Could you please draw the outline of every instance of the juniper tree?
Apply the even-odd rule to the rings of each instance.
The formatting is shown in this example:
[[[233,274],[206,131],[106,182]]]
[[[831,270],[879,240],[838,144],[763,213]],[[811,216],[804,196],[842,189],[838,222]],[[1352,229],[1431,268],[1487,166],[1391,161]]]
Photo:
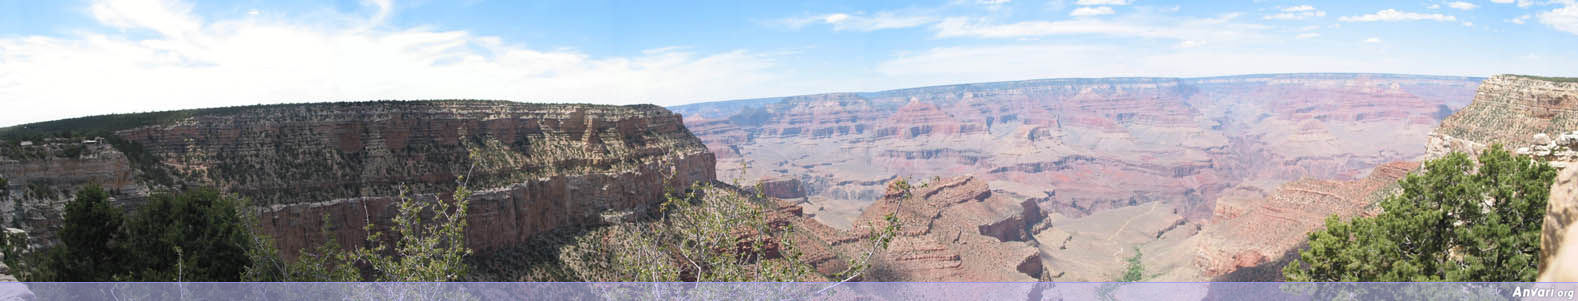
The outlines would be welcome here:
[[[1323,228],[1308,234],[1310,246],[1282,270],[1288,281],[1533,281],[1537,273],[1540,234],[1549,191],[1557,170],[1548,165],[1525,156],[1516,156],[1495,145],[1481,153],[1477,162],[1460,152],[1424,163],[1422,173],[1411,174],[1398,183],[1403,191],[1380,202],[1383,213],[1373,217],[1359,217],[1345,222],[1334,215],[1327,218]]]

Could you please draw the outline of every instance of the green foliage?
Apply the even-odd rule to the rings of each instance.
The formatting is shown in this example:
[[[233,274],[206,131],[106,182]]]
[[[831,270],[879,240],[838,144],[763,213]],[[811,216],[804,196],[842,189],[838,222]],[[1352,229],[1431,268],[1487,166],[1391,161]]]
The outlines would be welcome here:
[[[1141,251],[1137,246],[1134,249],[1135,255],[1127,259],[1127,267],[1125,271],[1117,281],[1120,282],[1135,282],[1143,279],[1144,269],[1142,262],[1142,255]]]
[[[457,280],[467,272],[468,268],[463,259],[473,252],[465,246],[465,226],[471,191],[464,185],[460,185],[452,195],[453,204],[441,200],[434,202],[423,202],[415,200],[401,192],[397,215],[393,218],[395,241],[392,246],[384,243],[385,232],[376,231],[371,224],[365,226],[368,232],[367,243],[370,247],[359,248],[350,254],[353,258],[370,266],[379,281],[418,282],[437,282]],[[432,213],[433,219],[424,222],[423,213]]]
[[[201,188],[179,193],[156,193],[127,220],[125,243],[131,255],[127,262],[131,279],[142,281],[239,281],[242,274],[253,262],[246,254],[254,242],[249,229],[242,216],[246,207],[243,201],[235,197],[223,195],[213,188]]]
[[[1542,76],[1522,75],[1515,75],[1515,76],[1546,81],[1556,82],[1571,83],[1578,82],[1578,78],[1566,77],[1546,77]]]
[[[11,268],[13,274],[21,274],[18,272],[26,272],[24,265],[23,259],[28,249],[28,235],[24,232],[19,232],[13,233],[9,231],[0,231],[0,256],[3,256],[3,262],[7,267]]]
[[[650,223],[619,225],[622,242],[616,242],[620,247],[601,255],[608,256],[609,267],[616,271],[614,275],[630,275],[609,280],[624,281],[688,281],[711,282],[767,281],[799,281],[811,273],[811,267],[798,259],[800,255],[791,236],[794,230],[787,224],[770,223],[764,208],[758,202],[765,201],[758,188],[754,198],[717,189],[709,184],[696,183],[686,194],[671,193],[663,204],[658,220]]]
[[[90,185],[77,193],[74,199],[67,203],[65,210],[65,221],[58,234],[61,244],[55,251],[50,253],[49,269],[54,271],[52,281],[106,281],[113,280],[114,275],[124,271],[125,247],[119,243],[124,234],[121,228],[124,217],[122,210],[109,204],[107,193],[99,185]]]
[[[1356,218],[1345,222],[1334,216],[1328,217],[1325,227],[1309,234],[1310,248],[1300,252],[1299,258],[1282,269],[1288,281],[1423,281],[1524,282],[1533,281],[1537,273],[1539,240],[1549,189],[1556,172],[1554,168],[1525,156],[1515,156],[1495,145],[1480,154],[1478,165],[1465,154],[1456,153],[1425,163],[1423,174],[1411,174],[1399,183],[1403,192],[1380,202],[1384,212],[1372,218]]]
[[[353,282],[363,280],[358,269],[353,264],[354,260],[348,252],[344,251],[334,237],[329,216],[326,212],[322,218],[324,222],[319,231],[326,241],[315,249],[304,249],[299,252],[295,261],[286,263],[281,257],[269,238],[260,234],[253,237],[259,238],[247,255],[255,262],[242,277],[244,281],[255,282],[272,282],[277,281],[300,282]]]
[[[238,281],[254,262],[247,254],[257,239],[250,231],[242,210],[247,207],[244,201],[206,188],[177,193],[161,193],[151,196],[149,201],[127,218],[121,209],[110,205],[107,193],[97,185],[90,185],[77,193],[75,199],[67,203],[64,224],[59,232],[60,244],[56,247],[25,256],[18,277],[29,281]]]

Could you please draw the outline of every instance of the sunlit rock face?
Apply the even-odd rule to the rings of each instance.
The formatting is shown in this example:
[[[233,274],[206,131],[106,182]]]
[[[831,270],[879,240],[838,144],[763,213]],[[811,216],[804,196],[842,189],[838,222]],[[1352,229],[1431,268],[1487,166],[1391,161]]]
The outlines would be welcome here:
[[[807,208],[832,225],[847,226],[851,211],[880,197],[884,181],[894,176],[918,177],[972,175],[992,183],[994,188],[1035,199],[1050,212],[1077,217],[1108,209],[1160,201],[1180,209],[1180,214],[1194,220],[1210,219],[1216,201],[1230,188],[1249,185],[1267,191],[1281,183],[1302,178],[1356,180],[1384,162],[1419,160],[1428,134],[1452,110],[1468,104],[1480,78],[1354,74],[1292,74],[1183,79],[1169,78],[1058,79],[929,87],[868,93],[841,93],[688,105],[670,108],[688,116],[686,122],[719,158],[719,177],[739,177],[744,165],[746,180],[774,177],[800,178],[811,201],[823,209]]]
[[[287,254],[322,241],[319,229],[326,216],[334,226],[334,234],[347,244],[364,238],[363,224],[387,225],[395,210],[390,205],[403,190],[422,201],[448,200],[460,176],[474,191],[467,242],[479,250],[519,243],[532,235],[559,227],[596,222],[600,213],[611,211],[642,211],[660,202],[665,189],[680,189],[696,181],[713,181],[715,169],[712,154],[686,129],[680,116],[660,107],[647,105],[623,106],[518,103],[493,101],[422,101],[287,105],[196,110],[146,125],[116,130],[113,136],[127,142],[114,148],[105,147],[93,156],[0,161],[0,168],[15,186],[46,185],[66,192],[87,182],[110,183],[117,203],[127,204],[146,197],[150,191],[193,186],[213,186],[262,206],[261,226]],[[59,207],[70,195],[49,197],[18,196],[15,201],[28,206]],[[58,211],[36,217],[43,220],[60,220]],[[46,226],[28,231],[46,233],[58,230]]]

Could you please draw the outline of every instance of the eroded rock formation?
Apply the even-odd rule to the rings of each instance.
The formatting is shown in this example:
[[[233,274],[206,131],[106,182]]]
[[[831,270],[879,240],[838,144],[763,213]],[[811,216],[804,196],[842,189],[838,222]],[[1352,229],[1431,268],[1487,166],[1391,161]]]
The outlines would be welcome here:
[[[1429,158],[1437,158],[1454,151],[1476,154],[1490,145],[1500,144],[1507,149],[1544,160],[1561,169],[1553,183],[1542,228],[1540,258],[1541,272],[1540,281],[1578,281],[1578,258],[1555,255],[1565,253],[1578,254],[1570,231],[1578,218],[1578,196],[1574,188],[1578,183],[1578,168],[1574,168],[1575,156],[1574,149],[1578,149],[1578,131],[1578,80],[1539,78],[1515,75],[1498,75],[1485,80],[1478,90],[1473,103],[1442,121],[1440,127],[1431,133],[1427,151]]]
[[[687,123],[720,159],[720,175],[738,175],[743,161],[749,161],[747,183],[761,178],[786,177],[802,179],[810,200],[819,206],[807,209],[832,225],[847,227],[854,216],[843,212],[860,208],[881,196],[883,180],[893,176],[944,177],[972,174],[1002,190],[1036,198],[1047,211],[1078,218],[1103,210],[1160,201],[1180,209],[1180,214],[1192,220],[1210,219],[1216,200],[1236,186],[1272,191],[1281,183],[1305,178],[1355,180],[1382,163],[1419,159],[1426,136],[1448,112],[1468,104],[1479,78],[1349,74],[1288,74],[1186,79],[1164,78],[1062,79],[941,86],[866,93],[841,93],[696,104],[671,108],[688,115]]]
[[[467,236],[474,249],[485,249],[523,242],[528,236],[562,226],[594,222],[606,211],[642,211],[661,201],[665,188],[682,188],[693,182],[714,180],[714,157],[685,128],[680,116],[657,106],[553,105],[489,101],[422,101],[282,105],[188,111],[173,120],[114,131],[114,136],[126,142],[113,149],[105,148],[98,159],[49,160],[25,159],[0,162],[0,168],[15,186],[85,182],[116,183],[115,202],[139,199],[154,190],[193,185],[214,186],[266,207],[261,218],[264,229],[287,254],[322,241],[319,226],[327,216],[342,243],[353,243],[365,237],[361,226],[369,222],[382,225],[395,211],[388,205],[405,189],[418,200],[433,201],[455,188],[461,175],[474,191]],[[21,198],[22,204],[63,204],[70,195],[45,198]],[[135,167],[135,181],[125,182],[127,166]],[[47,234],[55,230],[46,227],[28,231]]]
[[[1241,269],[1279,260],[1306,240],[1306,234],[1321,228],[1328,216],[1335,215],[1345,220],[1357,216],[1372,216],[1379,213],[1379,208],[1373,205],[1396,191],[1396,183],[1420,165],[1416,162],[1393,162],[1376,167],[1365,179],[1351,181],[1306,179],[1285,184],[1263,199],[1226,200],[1218,203],[1213,223],[1206,225],[1200,235],[1199,255],[1194,261],[1207,276],[1218,276]]]

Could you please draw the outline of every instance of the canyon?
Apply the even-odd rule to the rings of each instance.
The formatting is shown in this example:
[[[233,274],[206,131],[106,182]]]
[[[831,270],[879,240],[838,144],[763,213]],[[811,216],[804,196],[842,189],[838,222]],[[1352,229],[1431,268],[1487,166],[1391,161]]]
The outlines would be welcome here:
[[[401,195],[428,202],[451,201],[447,193],[463,182],[474,190],[467,236],[469,246],[482,252],[519,247],[546,233],[610,223],[653,212],[668,194],[701,182],[767,197],[773,223],[794,225],[803,259],[823,275],[836,274],[863,251],[888,213],[902,224],[888,249],[872,256],[873,269],[862,281],[1113,281],[1123,272],[1125,259],[1141,254],[1148,281],[1276,280],[1256,273],[1280,266],[1328,216],[1351,217],[1377,214],[1374,205],[1421,162],[1449,151],[1473,151],[1498,143],[1556,157],[1561,134],[1578,129],[1574,84],[1508,75],[1485,78],[1372,74],[1279,74],[1196,78],[1053,79],[927,87],[875,92],[822,94],[693,104],[673,107],[519,103],[499,101],[400,101],[275,105],[88,117],[0,129],[0,176],[9,180],[0,203],[0,222],[26,231],[36,246],[52,245],[64,203],[85,184],[104,185],[118,205],[130,208],[158,191],[208,185],[248,199],[258,209],[260,226],[286,255],[329,239],[351,244],[365,237],[364,224],[386,229]],[[1561,237],[1553,229],[1573,223],[1569,214],[1547,219],[1547,237]],[[67,129],[89,136],[68,139],[26,135]],[[908,192],[894,187],[899,180],[917,186]],[[1553,199],[1552,208],[1576,207]],[[319,234],[327,221],[332,238]]]
[[[1280,258],[1329,214],[1360,214],[1395,181],[1425,158],[1430,134],[1445,117],[1471,103],[1482,78],[1369,74],[1280,74],[1197,78],[1054,79],[941,86],[861,93],[836,93],[670,106],[717,157],[718,176],[748,182],[798,180],[804,214],[835,228],[859,228],[865,210],[884,199],[884,185],[894,179],[968,176],[986,182],[995,196],[1030,201],[1047,215],[1030,237],[1039,248],[1050,281],[1111,281],[1121,273],[1124,259],[1141,250],[1151,281],[1207,280]],[[1277,231],[1255,231],[1264,223],[1279,223]]]
[[[37,154],[0,159],[0,175],[9,180],[3,215],[7,224],[27,230],[36,245],[48,246],[62,218],[61,209],[75,191],[90,183],[105,185],[118,205],[130,208],[153,192],[191,186],[211,186],[247,199],[258,208],[260,227],[288,257],[304,247],[314,246],[327,239],[318,230],[327,221],[342,244],[363,240],[367,223],[386,229],[397,209],[390,205],[402,195],[425,201],[442,201],[463,180],[474,192],[466,236],[473,249],[485,250],[522,243],[535,234],[563,227],[596,223],[609,211],[643,212],[654,207],[667,191],[714,178],[713,156],[685,129],[680,117],[658,106],[549,105],[491,101],[420,101],[279,105],[109,116],[19,126],[11,131],[68,127],[74,124],[119,124],[118,120],[155,120],[106,130],[107,139],[80,141],[55,139],[8,143],[9,154]],[[68,156],[58,149],[84,147],[89,151]]]

